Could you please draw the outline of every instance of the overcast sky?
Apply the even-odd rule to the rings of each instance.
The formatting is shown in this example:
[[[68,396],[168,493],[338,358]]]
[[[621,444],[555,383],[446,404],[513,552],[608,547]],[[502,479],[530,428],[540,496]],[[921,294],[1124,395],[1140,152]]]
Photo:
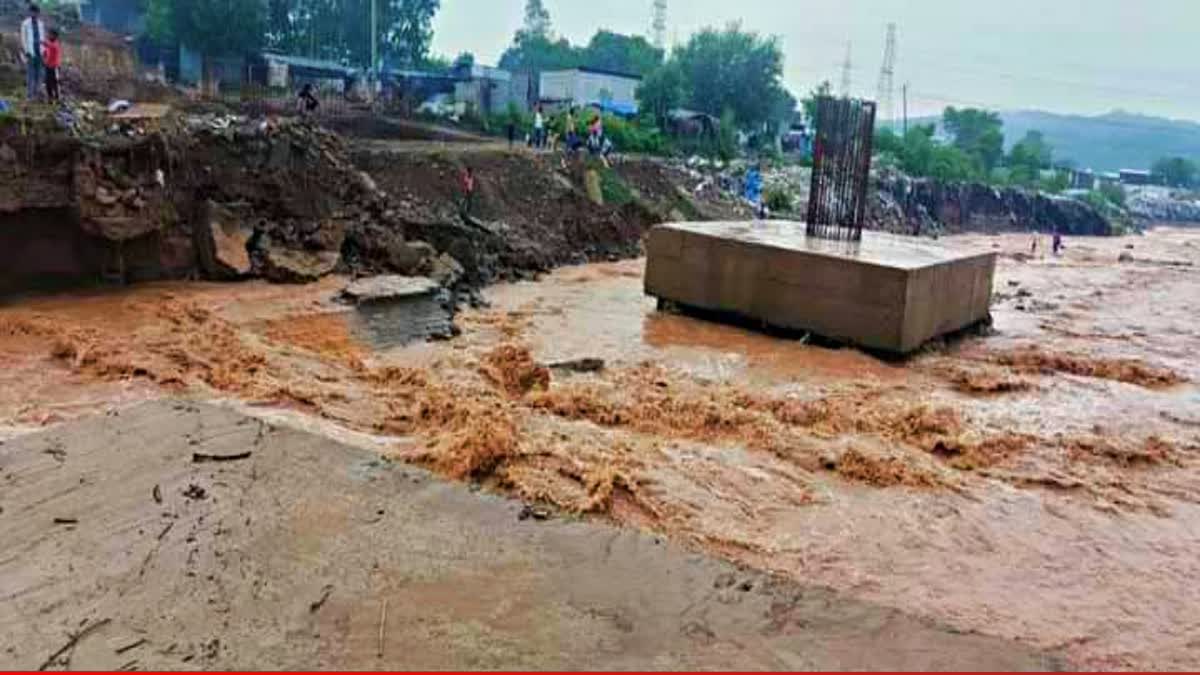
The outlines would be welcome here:
[[[924,115],[950,105],[970,105],[1001,109],[1030,109],[1093,114],[1119,109],[1183,119],[1200,120],[1200,0],[854,0],[670,0],[667,40],[682,42],[698,28],[740,20],[747,29],[780,36],[786,57],[785,80],[792,92],[802,94],[823,78],[839,85],[847,41],[852,43],[852,90],[855,95],[875,98],[888,21],[898,24],[896,104],[899,111],[901,84],[910,83],[909,114]],[[472,50],[483,63],[495,63],[522,21],[524,0],[444,0],[435,24],[434,51],[450,55]],[[652,0],[545,0],[556,32],[576,43],[584,43],[599,28],[644,35],[649,29]]]

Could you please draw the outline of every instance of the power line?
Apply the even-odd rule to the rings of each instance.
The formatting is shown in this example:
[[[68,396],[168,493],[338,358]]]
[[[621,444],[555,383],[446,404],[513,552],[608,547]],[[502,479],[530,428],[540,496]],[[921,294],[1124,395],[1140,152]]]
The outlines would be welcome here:
[[[896,126],[896,115],[894,99],[894,78],[897,53],[896,24],[891,22],[887,26],[887,34],[885,50],[877,90],[877,98],[881,118],[891,125],[894,130]]]
[[[943,52],[925,49],[915,49],[910,46],[906,50],[906,57],[935,65],[936,69],[944,72],[951,71],[985,76],[991,79],[997,78],[1018,81],[1038,82],[1049,84],[1138,96],[1160,101],[1178,103],[1181,97],[1193,95],[1196,90],[1195,84],[1181,81],[1172,83],[1180,89],[1179,93],[1164,91],[1152,91],[1148,89],[1032,74],[1019,73],[987,66],[981,67],[965,66],[961,64],[965,58],[980,64],[985,63],[977,55]],[[807,42],[824,42],[832,44],[838,39],[822,33],[804,37]],[[1053,64],[1043,64],[1067,67],[1071,65],[1064,62]],[[836,65],[843,68],[846,62],[840,61]],[[863,70],[861,66],[851,66],[855,70]]]

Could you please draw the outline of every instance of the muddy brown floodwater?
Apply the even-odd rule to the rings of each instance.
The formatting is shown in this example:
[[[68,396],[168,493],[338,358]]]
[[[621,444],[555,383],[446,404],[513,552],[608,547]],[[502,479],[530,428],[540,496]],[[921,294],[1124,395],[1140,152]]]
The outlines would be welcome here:
[[[1187,669],[1200,659],[1200,393],[1200,326],[1194,317],[1200,290],[1200,232],[1160,229],[1140,238],[1068,240],[1064,257],[1029,259],[1027,236],[964,236],[943,240],[948,247],[1000,251],[992,334],[938,346],[904,362],[885,362],[854,350],[832,350],[658,311],[642,293],[640,260],[563,269],[539,281],[490,288],[491,308],[460,315],[461,338],[378,350],[362,339],[362,319],[334,301],[339,279],[308,286],[174,284],[12,302],[0,309],[0,434],[11,436],[110,407],[171,394],[220,401],[534,501],[666,535],[687,546],[973,631],[1055,651],[1085,669]],[[582,359],[602,359],[599,368],[546,367]]]

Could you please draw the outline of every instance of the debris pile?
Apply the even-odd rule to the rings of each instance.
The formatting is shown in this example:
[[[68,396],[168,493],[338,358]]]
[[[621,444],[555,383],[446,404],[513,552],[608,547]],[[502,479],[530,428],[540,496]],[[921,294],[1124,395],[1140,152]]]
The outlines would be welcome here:
[[[1196,200],[1193,195],[1171,193],[1160,190],[1136,190],[1128,198],[1125,206],[1132,217],[1148,223],[1200,223],[1200,200]]]
[[[56,227],[63,231],[52,251],[40,250],[41,267],[21,265],[32,234],[13,227],[6,234],[14,240],[4,247],[13,260],[0,284],[0,290],[37,287],[43,282],[133,281],[201,277],[222,280],[261,276],[280,282],[308,282],[334,271],[367,274],[385,271],[434,275],[448,287],[458,283],[462,276],[453,257],[427,243],[405,240],[406,225],[373,180],[350,163],[344,142],[334,134],[303,121],[212,114],[180,116],[161,108],[148,115],[131,110],[115,115],[83,104],[71,112],[75,125],[64,129],[58,120],[44,119],[0,130],[0,151],[13,178],[0,185],[0,211],[33,230],[36,214],[57,209]]]
[[[980,183],[959,183],[913,178],[897,173],[888,173],[878,177],[879,200],[872,206],[867,225],[872,227],[895,232],[926,234],[935,223],[945,232],[999,232],[1036,230],[1045,232],[1058,231],[1068,235],[1107,236],[1115,233],[1112,224],[1092,207],[1078,200],[1013,188],[997,188]]]

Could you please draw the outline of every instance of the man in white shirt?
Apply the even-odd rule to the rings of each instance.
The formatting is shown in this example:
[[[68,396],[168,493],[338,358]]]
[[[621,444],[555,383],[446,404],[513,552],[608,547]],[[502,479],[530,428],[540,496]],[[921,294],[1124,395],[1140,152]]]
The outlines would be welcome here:
[[[533,138],[533,148],[540,149],[544,146],[545,140],[545,121],[541,105],[538,105],[535,112]]]
[[[27,74],[27,98],[32,101],[37,99],[40,94],[43,70],[42,57],[42,49],[46,34],[45,26],[40,17],[40,8],[35,4],[29,4],[29,16],[21,23],[22,57],[26,64]]]

